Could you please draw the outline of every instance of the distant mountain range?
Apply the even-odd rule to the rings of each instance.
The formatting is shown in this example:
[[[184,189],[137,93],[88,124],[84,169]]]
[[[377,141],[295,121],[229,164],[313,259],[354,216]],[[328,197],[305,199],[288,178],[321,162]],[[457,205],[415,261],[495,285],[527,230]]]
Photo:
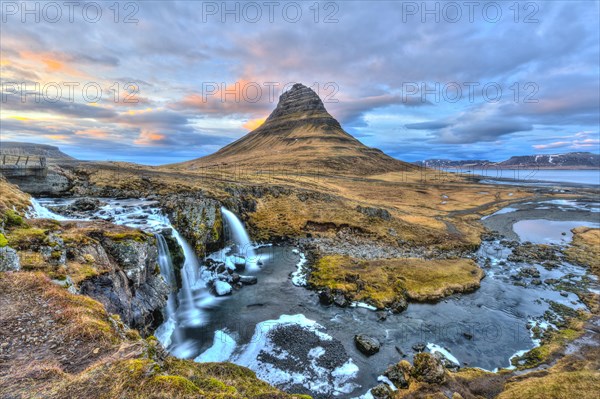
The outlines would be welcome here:
[[[493,162],[486,160],[459,160],[437,159],[431,159],[415,162],[415,164],[432,168],[487,168],[491,167],[504,168],[530,168],[553,169],[583,169],[600,168],[600,155],[588,152],[570,152],[572,153],[545,155],[536,155],[514,156],[507,160],[499,162]]]
[[[22,142],[0,141],[0,154],[28,156],[43,156],[51,160],[74,160],[76,159],[62,152],[58,147],[49,145]]]

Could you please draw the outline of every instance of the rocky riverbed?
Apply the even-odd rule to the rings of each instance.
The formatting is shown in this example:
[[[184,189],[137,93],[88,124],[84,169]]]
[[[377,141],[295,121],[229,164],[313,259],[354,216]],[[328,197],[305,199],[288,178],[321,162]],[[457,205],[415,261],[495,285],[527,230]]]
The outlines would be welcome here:
[[[584,268],[570,263],[565,259],[564,250],[570,239],[570,229],[582,225],[596,227],[600,213],[596,202],[548,200],[511,205],[483,219],[489,230],[477,252],[469,254],[487,274],[477,291],[469,294],[451,296],[434,303],[412,303],[401,313],[375,309],[371,305],[349,301],[323,301],[323,295],[303,287],[311,267],[309,251],[328,246],[332,252],[339,249],[334,242],[326,242],[319,238],[295,241],[299,248],[288,245],[267,245],[254,248],[257,257],[252,268],[244,270],[245,258],[236,265],[237,248],[229,247],[198,258],[208,248],[183,248],[176,238],[167,246],[180,275],[178,302],[181,308],[172,324],[166,323],[159,329],[169,350],[178,356],[199,361],[231,361],[251,368],[263,379],[289,392],[309,393],[315,397],[350,397],[376,395],[392,386],[403,389],[414,373],[437,384],[439,364],[448,371],[468,366],[492,370],[524,364],[530,360],[524,354],[539,343],[546,332],[562,328],[568,315],[587,308],[585,293],[598,292],[597,280]],[[38,216],[65,219],[104,220],[169,236],[170,225],[155,200],[122,200],[105,198],[39,200]],[[419,364],[409,374],[388,368],[421,353],[432,353],[438,360],[419,356]],[[193,285],[189,299],[183,296],[181,277],[186,275],[185,261],[196,258],[192,269]],[[97,290],[106,285],[90,279],[81,286],[111,307],[111,296]],[[130,280],[143,282],[135,272],[127,273],[127,261],[123,260],[123,271]],[[373,249],[362,258],[377,258],[388,249]],[[550,237],[539,233],[536,223],[541,223],[545,230],[554,229]],[[348,246],[349,253],[358,257],[362,247]],[[521,228],[518,222],[537,221]],[[543,224],[548,220],[567,224]],[[128,322],[133,317],[121,312]],[[219,216],[212,216],[213,227]],[[392,257],[407,253],[393,252]]]

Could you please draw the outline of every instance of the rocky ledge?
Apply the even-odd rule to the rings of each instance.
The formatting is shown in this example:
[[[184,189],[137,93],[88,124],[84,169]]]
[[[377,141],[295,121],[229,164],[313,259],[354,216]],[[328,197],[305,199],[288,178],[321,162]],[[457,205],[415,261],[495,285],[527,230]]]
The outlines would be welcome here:
[[[9,223],[4,223],[2,237],[7,241],[2,250],[2,270],[42,271],[57,284],[67,288],[70,292],[85,294],[101,302],[109,312],[118,314],[125,323],[133,328],[139,329],[142,334],[147,335],[163,321],[161,311],[164,307],[170,289],[160,274],[158,263],[158,252],[154,236],[136,230],[99,221],[91,222],[62,222],[44,219],[26,219],[14,214]]]

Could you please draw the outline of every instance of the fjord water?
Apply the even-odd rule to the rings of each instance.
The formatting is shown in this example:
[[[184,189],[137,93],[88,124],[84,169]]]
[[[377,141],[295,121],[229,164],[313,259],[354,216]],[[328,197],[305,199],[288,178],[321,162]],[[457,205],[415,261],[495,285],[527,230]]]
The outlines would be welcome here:
[[[411,303],[406,311],[398,315],[390,314],[384,322],[376,312],[360,306],[345,308],[320,305],[317,294],[293,283],[304,279],[298,277],[298,265],[305,261],[303,254],[293,247],[269,245],[253,248],[256,266],[244,272],[259,279],[256,285],[245,286],[226,297],[215,297],[211,292],[209,283],[215,276],[207,271],[188,243],[173,228],[173,235],[183,250],[185,258],[179,292],[171,295],[165,311],[165,321],[155,334],[174,356],[205,361],[231,361],[252,368],[261,378],[292,392],[310,392],[316,397],[353,397],[364,394],[388,366],[404,358],[411,360],[416,351],[413,347],[419,343],[429,349],[442,348],[464,365],[492,370],[510,366],[510,358],[539,344],[530,334],[530,326],[549,327],[543,316],[551,301],[574,308],[584,308],[576,294],[560,292],[547,285],[516,286],[514,278],[523,267],[536,267],[542,281],[551,278],[579,285],[586,274],[586,269],[563,262],[557,269],[548,270],[537,265],[508,261],[512,249],[499,239],[484,242],[475,257],[487,273],[478,290],[470,294],[452,296],[437,303]],[[535,204],[516,204],[483,220],[491,228],[509,227],[502,233],[515,238],[530,231],[512,230],[515,223],[544,217],[593,223],[599,215],[596,203],[580,203],[573,201],[548,201]],[[166,281],[173,284],[173,265],[161,231],[172,226],[154,203],[138,200],[105,200],[102,217],[110,217],[117,222],[157,233],[160,267]],[[223,214],[232,238],[240,248],[251,244],[242,224],[236,216],[225,209]],[[367,358],[355,348],[353,336],[361,333],[370,335],[382,342],[381,352]],[[269,338],[281,326],[298,326],[279,340]],[[211,256],[238,256],[229,247]],[[318,359],[332,360],[332,368],[322,368]],[[312,331],[319,339],[300,337],[303,331]],[[52,205],[62,200],[44,200],[39,204]],[[45,209],[39,215],[53,215]]]
[[[461,173],[481,176],[493,181],[496,179],[508,179],[520,184],[534,184],[539,183],[543,184],[552,183],[564,183],[590,185],[600,185],[600,169],[568,170],[564,169],[505,169],[491,168],[487,169],[453,168],[451,169],[443,169],[448,172]]]

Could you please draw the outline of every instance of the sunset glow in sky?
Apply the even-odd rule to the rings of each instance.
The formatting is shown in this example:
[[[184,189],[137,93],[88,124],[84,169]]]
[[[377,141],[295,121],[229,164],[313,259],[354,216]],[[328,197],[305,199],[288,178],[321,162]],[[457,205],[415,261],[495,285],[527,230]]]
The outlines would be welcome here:
[[[481,2],[471,11],[463,1],[453,8],[442,2],[361,1],[337,2],[276,2],[269,6],[262,2],[119,2],[81,2],[69,10],[61,1],[52,7],[43,2],[2,2],[1,31],[1,139],[57,145],[68,154],[82,159],[121,160],[151,164],[178,162],[210,154],[260,125],[276,105],[278,97],[289,83],[301,82],[318,92],[330,113],[340,121],[344,129],[367,145],[377,147],[395,157],[409,161],[434,158],[503,160],[513,155],[583,151],[599,152],[600,94],[599,1],[517,2]]]

